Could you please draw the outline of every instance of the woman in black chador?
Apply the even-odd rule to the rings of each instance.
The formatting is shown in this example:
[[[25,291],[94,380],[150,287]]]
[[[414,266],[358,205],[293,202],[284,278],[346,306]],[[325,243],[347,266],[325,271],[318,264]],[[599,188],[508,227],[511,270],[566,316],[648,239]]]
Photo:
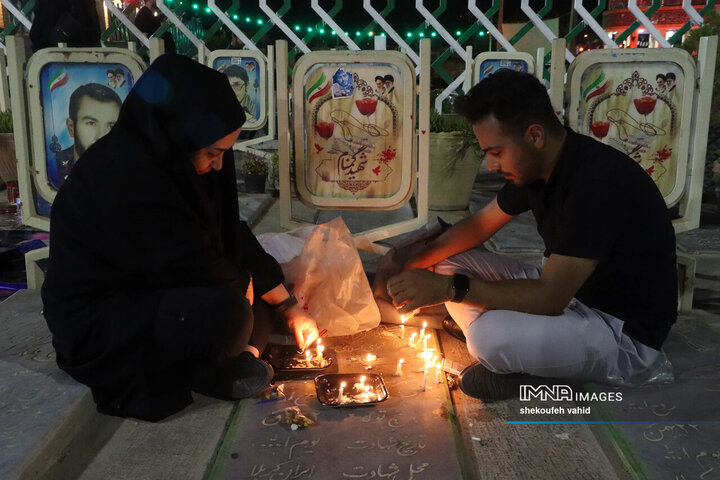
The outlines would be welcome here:
[[[90,387],[100,412],[155,421],[177,412],[192,402],[191,390],[229,399],[251,396],[270,383],[273,369],[257,357],[263,352],[274,316],[283,316],[301,348],[318,338],[316,322],[302,311],[280,282],[284,279],[278,263],[263,250],[245,223],[239,220],[232,147],[246,117],[225,75],[178,55],[164,55],[151,65],[127,96],[115,127],[81,156],[57,195],[52,210],[49,266],[43,289],[44,314],[51,331],[59,367]]]

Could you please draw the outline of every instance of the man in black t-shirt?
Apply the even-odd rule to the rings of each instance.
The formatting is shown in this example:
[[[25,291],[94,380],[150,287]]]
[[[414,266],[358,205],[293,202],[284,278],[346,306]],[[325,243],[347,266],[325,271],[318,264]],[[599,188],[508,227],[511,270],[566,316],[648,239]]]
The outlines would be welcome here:
[[[518,385],[529,380],[518,372],[542,377],[599,381],[624,385],[641,383],[651,377],[660,361],[660,349],[677,315],[677,281],[674,231],[664,200],[650,177],[634,161],[616,149],[562,127],[540,82],[531,75],[504,69],[482,81],[454,103],[458,113],[468,119],[486,156],[489,170],[498,172],[508,181],[494,200],[474,215],[454,225],[407,262],[402,273],[388,280],[388,291],[401,314],[445,302],[449,312],[465,334],[469,352],[480,361],[463,371],[459,384],[466,394],[487,399],[505,398],[517,394]],[[546,262],[542,272],[513,260],[477,248],[518,214],[532,209],[545,245]]]

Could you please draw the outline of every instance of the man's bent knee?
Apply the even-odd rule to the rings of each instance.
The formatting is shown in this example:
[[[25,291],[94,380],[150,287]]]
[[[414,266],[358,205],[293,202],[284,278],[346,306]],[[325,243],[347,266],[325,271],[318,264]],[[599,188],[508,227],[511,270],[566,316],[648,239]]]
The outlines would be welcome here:
[[[512,371],[508,360],[507,353],[513,350],[513,338],[509,331],[507,322],[502,311],[488,311],[479,316],[468,328],[467,337],[467,347],[470,354],[491,370],[500,373],[506,373]]]

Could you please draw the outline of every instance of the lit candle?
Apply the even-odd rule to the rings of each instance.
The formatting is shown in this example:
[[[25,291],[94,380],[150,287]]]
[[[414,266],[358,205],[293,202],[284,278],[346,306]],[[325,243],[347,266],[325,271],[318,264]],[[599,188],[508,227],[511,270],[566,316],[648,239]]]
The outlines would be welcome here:
[[[434,363],[434,365],[436,371],[436,383],[441,383],[440,376],[441,366],[440,362]]]
[[[427,377],[428,364],[426,362],[423,372],[423,378],[422,391],[426,391]]]
[[[366,363],[367,362],[371,362],[377,359],[377,356],[371,353],[368,353],[365,358]]]
[[[422,328],[420,332],[419,338],[423,338],[425,334],[426,326],[427,328],[427,323],[425,320],[422,325]]]
[[[366,378],[365,376],[361,376],[360,381],[360,388],[364,388],[363,389],[367,386],[364,385]]]
[[[370,402],[368,401],[372,401],[377,398],[376,397],[375,393],[371,392],[370,391],[370,386],[366,385],[363,390],[363,396],[365,400],[365,401]]]
[[[402,364],[404,363],[404,359],[400,359],[397,364],[395,374],[395,376],[402,376],[403,372],[402,371]]]
[[[428,334],[423,337],[424,347],[424,352],[427,352],[427,344],[429,338],[432,335]]]
[[[417,332],[413,332],[409,338],[409,343],[408,343],[410,347],[415,347],[415,337],[417,336]]]
[[[346,382],[341,382],[339,390],[338,403],[344,403],[344,394],[343,396],[345,385],[346,387]]]
[[[317,350],[317,357],[316,357],[321,367],[323,363],[323,356],[324,346],[322,345],[318,345]]]
[[[305,354],[306,360],[306,364],[308,367],[311,366],[311,355],[312,355],[310,351],[308,351],[310,350],[306,351],[306,356]]]
[[[405,323],[406,323],[408,319],[404,314],[402,315],[401,316],[401,337],[399,338],[403,339],[405,335]]]

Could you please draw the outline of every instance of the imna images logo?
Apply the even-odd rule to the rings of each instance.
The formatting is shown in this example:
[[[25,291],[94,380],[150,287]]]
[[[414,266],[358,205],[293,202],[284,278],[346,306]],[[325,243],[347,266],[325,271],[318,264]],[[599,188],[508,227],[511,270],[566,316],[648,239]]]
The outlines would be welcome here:
[[[574,392],[570,386],[566,385],[520,385],[520,390],[519,401],[527,401],[538,400],[543,402],[550,401],[579,401],[583,402],[594,401],[622,401],[622,392]]]

